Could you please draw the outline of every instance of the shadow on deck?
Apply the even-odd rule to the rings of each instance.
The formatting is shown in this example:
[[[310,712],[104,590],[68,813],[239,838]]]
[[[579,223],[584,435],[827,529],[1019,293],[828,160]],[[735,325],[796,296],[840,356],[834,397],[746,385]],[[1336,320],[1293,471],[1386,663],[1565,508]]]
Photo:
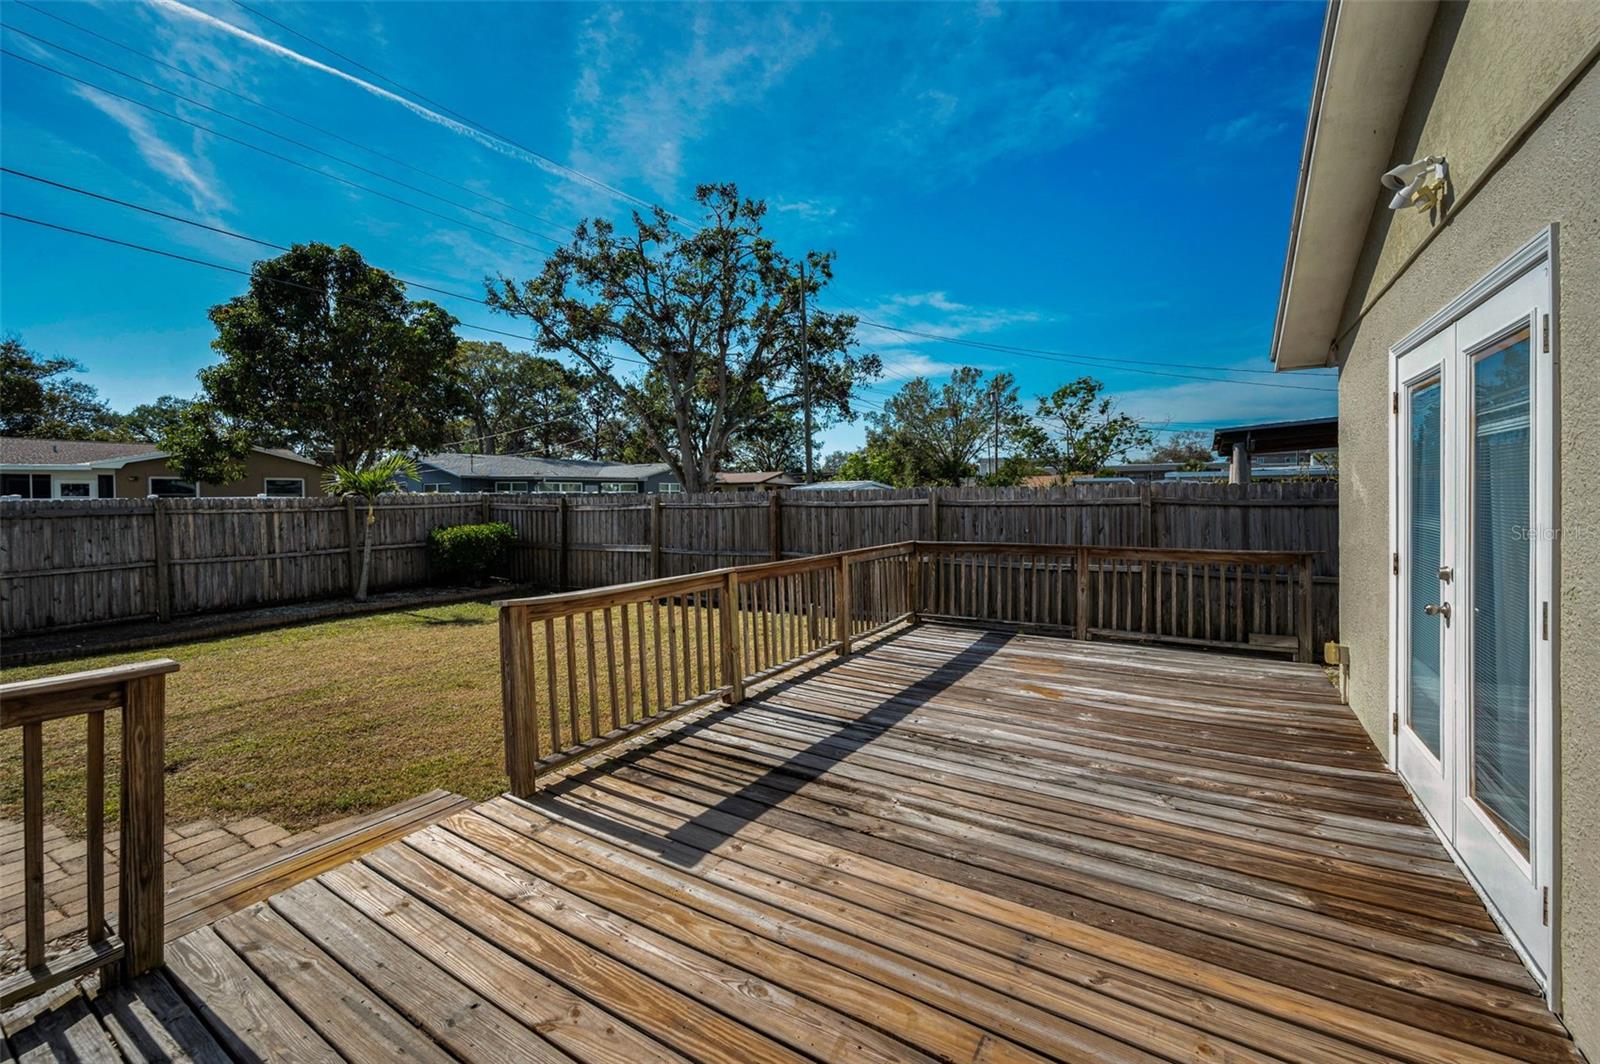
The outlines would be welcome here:
[[[169,943],[166,968],[114,994],[70,993],[5,1021],[10,1052],[66,1057],[89,1046],[138,1060],[189,1054],[196,1059],[757,1060],[1573,1060],[1577,1055],[1516,957],[1318,668],[1302,665],[926,624],[684,725],[596,769],[570,776],[526,802],[503,797],[456,814]]]

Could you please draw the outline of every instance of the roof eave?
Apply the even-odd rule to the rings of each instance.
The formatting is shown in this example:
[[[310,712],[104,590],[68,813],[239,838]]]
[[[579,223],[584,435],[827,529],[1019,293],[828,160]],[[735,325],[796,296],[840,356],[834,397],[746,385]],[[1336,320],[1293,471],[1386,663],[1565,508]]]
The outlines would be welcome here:
[[[1387,168],[1437,6],[1432,0],[1368,0],[1359,4],[1330,0],[1304,142],[1270,355],[1278,371],[1332,365],[1337,330],[1370,223],[1376,197],[1380,195],[1379,175]]]

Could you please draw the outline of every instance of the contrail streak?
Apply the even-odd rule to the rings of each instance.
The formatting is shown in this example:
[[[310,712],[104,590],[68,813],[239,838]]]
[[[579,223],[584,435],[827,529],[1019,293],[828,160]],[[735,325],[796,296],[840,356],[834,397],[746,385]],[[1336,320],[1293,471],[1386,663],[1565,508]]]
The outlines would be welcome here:
[[[224,20],[175,0],[151,0],[156,7],[172,14],[196,21],[229,34],[283,58],[345,81],[377,97],[397,103],[423,119],[444,127],[500,154],[532,164],[553,175],[568,178],[572,176],[559,166],[417,103],[407,98],[339,69],[316,60]]]

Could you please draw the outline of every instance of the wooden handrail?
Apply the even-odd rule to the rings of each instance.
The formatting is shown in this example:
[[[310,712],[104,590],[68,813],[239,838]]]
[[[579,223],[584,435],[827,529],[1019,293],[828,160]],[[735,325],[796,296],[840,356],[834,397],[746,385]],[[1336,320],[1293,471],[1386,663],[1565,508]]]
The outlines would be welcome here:
[[[910,582],[891,568],[909,569],[916,547],[910,541],[823,555],[777,560],[595,589],[499,601],[506,767],[513,793],[531,794],[539,777],[716,699],[732,704],[743,700],[746,684],[762,681],[830,652],[848,653],[853,643],[902,620],[911,612]],[[857,607],[858,589],[876,588],[867,605]]]
[[[507,772],[513,793],[530,794],[541,776],[717,699],[733,705],[744,699],[746,687],[833,653],[848,655],[859,641],[899,623],[933,617],[1065,631],[1081,639],[1126,639],[1289,654],[1310,661],[1311,553],[907,541],[834,553],[744,565],[602,588],[499,601]]]
[[[163,961],[164,887],[164,742],[165,676],[179,668],[175,661],[160,660],[0,685],[0,728],[22,729],[24,792],[24,970],[0,983],[0,1010],[61,983],[116,964],[119,977],[128,979],[160,965]],[[78,715],[86,717],[86,945],[52,961],[45,960],[43,723]],[[104,716],[107,710],[121,711],[120,831],[117,934],[109,934],[104,921]]]

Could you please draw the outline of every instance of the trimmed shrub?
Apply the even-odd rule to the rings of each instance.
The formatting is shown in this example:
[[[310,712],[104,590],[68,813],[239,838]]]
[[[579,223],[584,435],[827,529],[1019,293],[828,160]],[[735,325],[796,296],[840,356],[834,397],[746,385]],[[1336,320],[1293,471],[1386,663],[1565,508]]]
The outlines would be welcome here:
[[[445,577],[469,580],[476,584],[485,583],[492,576],[503,573],[509,552],[518,537],[511,525],[501,522],[436,527],[429,533],[428,548],[431,565],[435,574]]]

